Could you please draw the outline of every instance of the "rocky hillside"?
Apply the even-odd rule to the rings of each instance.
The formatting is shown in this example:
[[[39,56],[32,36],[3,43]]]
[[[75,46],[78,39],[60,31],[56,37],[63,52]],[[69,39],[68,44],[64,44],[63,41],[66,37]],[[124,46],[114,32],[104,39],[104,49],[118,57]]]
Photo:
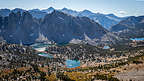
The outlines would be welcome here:
[[[144,37],[144,16],[135,17],[133,16],[128,18],[127,19],[122,21],[118,24],[112,27],[111,26],[111,31],[117,33],[119,36],[127,38],[143,37]]]
[[[74,39],[76,39],[84,41],[94,45],[96,45],[96,43],[114,43],[118,40],[120,40],[120,38],[115,35],[111,33],[100,25],[94,21],[86,17],[74,17],[63,13],[58,11],[55,11],[50,14],[48,14],[43,18],[45,19],[35,19],[29,12],[25,12],[21,13],[20,12],[14,13],[13,12],[8,15],[10,16],[2,17],[1,15],[0,20],[0,35],[9,43],[16,43],[31,44],[35,42],[35,41],[39,36],[40,35],[44,36],[45,39],[56,42],[57,43],[67,43]]]
[[[66,14],[62,13],[58,11],[55,11],[51,14],[46,15],[46,16],[42,23],[40,27],[42,29],[40,29],[46,37],[48,37],[49,40],[53,40],[58,43],[66,43],[74,39],[85,40],[91,40],[95,39],[99,40],[105,35],[109,33],[109,31],[108,31],[102,27],[102,26],[86,17],[76,17],[70,16]],[[111,37],[113,37],[112,35]]]

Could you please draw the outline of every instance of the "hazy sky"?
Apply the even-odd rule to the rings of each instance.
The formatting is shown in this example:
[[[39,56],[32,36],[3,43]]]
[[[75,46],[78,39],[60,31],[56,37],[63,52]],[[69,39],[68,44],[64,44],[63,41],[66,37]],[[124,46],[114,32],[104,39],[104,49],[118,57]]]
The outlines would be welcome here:
[[[76,10],[81,11],[85,9],[91,10],[91,11],[96,13],[97,12],[108,14],[110,13],[114,13],[115,15],[122,16],[129,16],[133,15],[137,16],[140,15],[144,15],[144,0],[0,0],[0,8],[8,8],[12,9],[15,8],[32,9],[34,8],[45,9],[49,7],[53,7],[57,9],[60,9],[66,7],[66,8]]]

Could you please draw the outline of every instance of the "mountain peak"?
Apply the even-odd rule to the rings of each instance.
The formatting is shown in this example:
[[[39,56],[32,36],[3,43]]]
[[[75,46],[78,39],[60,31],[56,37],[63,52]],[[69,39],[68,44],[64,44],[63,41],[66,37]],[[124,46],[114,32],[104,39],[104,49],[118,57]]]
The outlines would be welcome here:
[[[11,10],[6,8],[4,9],[0,9],[0,11],[9,11]]]
[[[34,11],[39,12],[41,10],[39,9],[33,9],[28,11]]]
[[[108,14],[107,16],[115,17],[115,15],[113,14]]]
[[[13,11],[23,11],[25,10],[20,8],[17,8],[13,9]]]
[[[81,17],[85,16],[95,21],[96,22],[97,22],[103,26],[104,28],[109,29],[109,27],[110,27],[119,23],[120,21],[126,19],[122,17],[118,17],[113,14],[106,14],[98,13],[94,13],[86,9],[82,11],[77,11],[70,9],[64,7],[63,9],[54,9],[53,7],[49,7],[49,8],[41,10],[38,9],[28,10],[32,16],[38,19],[40,19],[45,18],[43,17],[47,15],[45,14],[49,14],[51,13],[55,10],[58,10],[55,12],[59,11],[72,16],[76,17],[78,17],[76,16]],[[0,9],[0,15],[4,16],[4,17],[9,15],[9,13],[12,11],[5,10]],[[19,11],[21,12],[21,14],[27,10],[19,9],[21,8],[17,8],[13,10],[11,10],[15,12],[15,13]]]
[[[93,13],[91,11],[87,10],[83,10],[82,13]]]
[[[53,15],[57,15],[57,16],[65,13],[62,12],[57,10],[56,10],[55,10],[50,14]],[[67,14],[66,13],[66,15],[67,15]]]
[[[17,12],[21,12],[22,13],[26,11],[26,10],[20,8],[16,8],[12,10],[12,12],[17,13]]]
[[[52,7],[47,8],[50,10],[56,10]]]
[[[70,10],[68,9],[64,7],[62,10]]]
[[[50,7],[47,9],[42,10],[42,12],[51,13],[55,10],[53,7]]]

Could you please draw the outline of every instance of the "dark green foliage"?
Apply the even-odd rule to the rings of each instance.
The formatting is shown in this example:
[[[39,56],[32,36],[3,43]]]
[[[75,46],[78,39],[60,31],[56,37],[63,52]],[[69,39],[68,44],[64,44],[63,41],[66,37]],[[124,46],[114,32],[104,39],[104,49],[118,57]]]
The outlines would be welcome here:
[[[0,55],[0,60],[2,60],[2,57]]]
[[[140,61],[133,61],[133,63],[138,64],[142,64],[144,62]]]
[[[61,79],[59,80],[68,81],[73,81],[75,80],[71,80],[67,75],[64,75],[64,73],[60,72],[58,73],[57,74],[57,78]]]
[[[42,81],[46,81],[46,77],[45,79],[46,73],[45,72],[41,72],[40,70],[39,74],[40,72],[40,80]]]
[[[118,79],[113,77],[109,77],[106,75],[100,75],[98,74],[94,76],[96,78],[93,78],[97,80],[101,80],[114,81],[120,81]]]
[[[38,70],[38,65],[31,64],[33,65],[30,66],[32,66],[35,72],[40,72],[39,68]]]

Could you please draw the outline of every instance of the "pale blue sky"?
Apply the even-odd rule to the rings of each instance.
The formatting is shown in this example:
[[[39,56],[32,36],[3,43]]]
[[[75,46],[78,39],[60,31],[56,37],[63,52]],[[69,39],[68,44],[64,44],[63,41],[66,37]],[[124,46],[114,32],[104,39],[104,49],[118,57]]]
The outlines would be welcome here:
[[[0,0],[0,8],[9,8],[11,9],[15,8],[32,9],[34,8],[45,9],[49,7],[53,7],[57,9],[60,9],[65,7],[71,9],[81,11],[85,9],[91,10],[91,11],[96,13],[97,12],[104,13],[106,14],[113,13],[119,16],[129,16],[133,15],[136,16],[140,15],[144,15],[144,0],[136,0],[138,1],[134,0]]]

